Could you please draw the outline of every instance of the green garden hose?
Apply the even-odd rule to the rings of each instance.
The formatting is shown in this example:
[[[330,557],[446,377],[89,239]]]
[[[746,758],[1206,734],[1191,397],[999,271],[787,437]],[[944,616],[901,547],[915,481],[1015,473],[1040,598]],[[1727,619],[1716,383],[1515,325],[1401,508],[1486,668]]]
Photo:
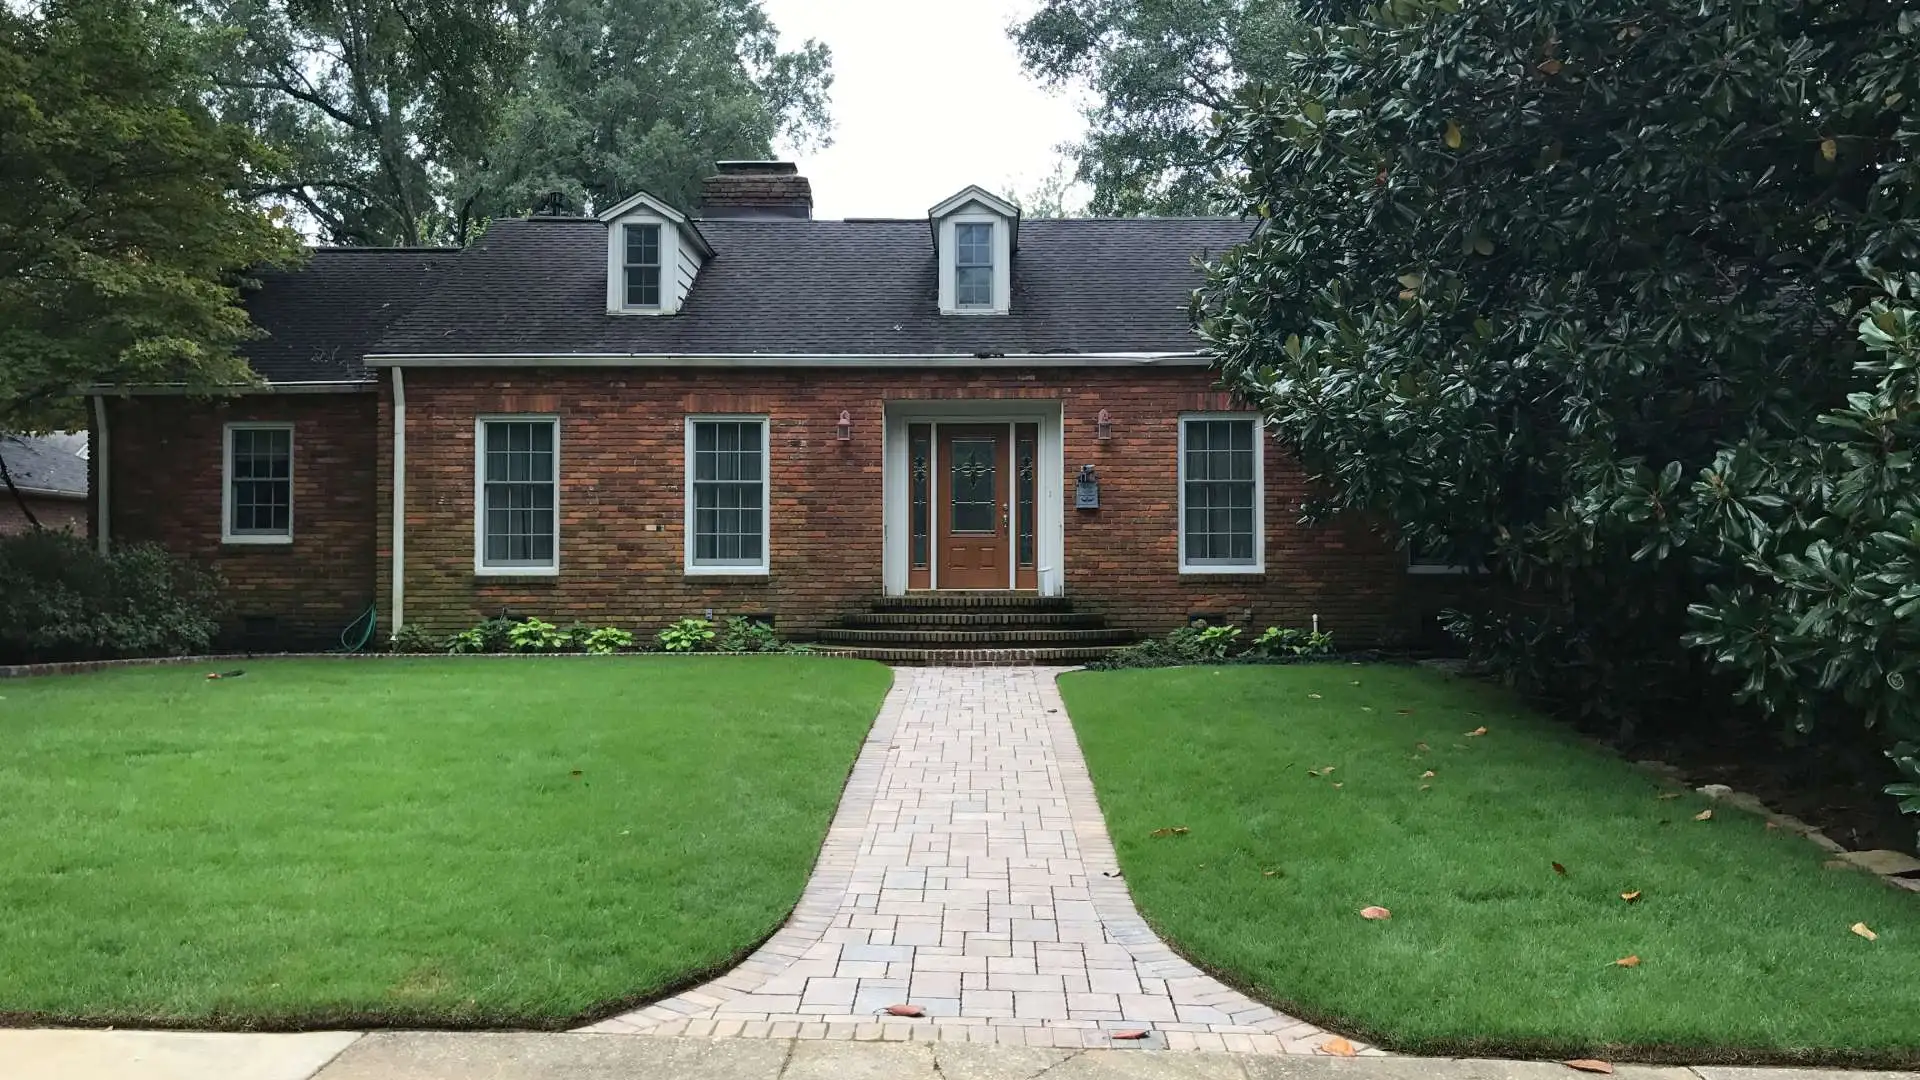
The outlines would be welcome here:
[[[340,648],[334,651],[346,653],[357,653],[363,651],[372,638],[377,625],[377,603],[369,605],[365,611],[343,629],[340,635]]]

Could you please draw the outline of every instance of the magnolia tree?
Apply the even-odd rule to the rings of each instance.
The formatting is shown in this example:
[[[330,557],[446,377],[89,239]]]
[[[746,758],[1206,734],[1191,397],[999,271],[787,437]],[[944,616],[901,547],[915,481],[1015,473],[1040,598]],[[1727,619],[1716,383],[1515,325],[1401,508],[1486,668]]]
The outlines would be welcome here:
[[[1917,268],[1912,102],[1920,93],[1920,26],[1898,3],[1873,0],[1652,0],[1629,7],[1597,0],[1397,0],[1306,5],[1298,43],[1272,80],[1245,89],[1218,122],[1219,141],[1239,162],[1234,200],[1265,227],[1214,265],[1195,303],[1199,329],[1229,383],[1261,406],[1327,491],[1310,518],[1358,510],[1387,523],[1403,541],[1482,565],[1508,585],[1451,623],[1476,652],[1527,691],[1631,734],[1650,726],[1736,721],[1762,714],[1789,737],[1877,751],[1915,737],[1913,431],[1909,285],[1890,296],[1877,275]]]

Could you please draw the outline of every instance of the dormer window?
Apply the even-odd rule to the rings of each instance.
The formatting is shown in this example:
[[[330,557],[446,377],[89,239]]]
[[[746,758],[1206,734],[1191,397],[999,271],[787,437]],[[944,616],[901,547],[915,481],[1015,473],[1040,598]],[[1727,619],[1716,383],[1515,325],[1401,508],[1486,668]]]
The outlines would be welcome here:
[[[1011,310],[1013,257],[1016,250],[1020,209],[977,186],[971,186],[931,209],[929,218],[938,261],[938,303],[942,315],[1005,315]]]
[[[994,306],[993,224],[960,222],[955,224],[955,306],[962,308],[990,308]]]
[[[625,280],[625,303],[628,308],[659,308],[661,303],[661,226],[656,223],[629,223],[623,226],[625,246],[624,268]]]

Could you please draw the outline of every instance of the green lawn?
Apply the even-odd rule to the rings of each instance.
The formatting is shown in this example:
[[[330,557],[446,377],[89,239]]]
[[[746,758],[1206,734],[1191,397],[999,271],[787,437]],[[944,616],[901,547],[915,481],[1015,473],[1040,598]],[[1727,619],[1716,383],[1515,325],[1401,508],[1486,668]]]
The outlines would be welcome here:
[[[1857,873],[1823,869],[1824,851],[1726,806],[1694,821],[1710,803],[1696,795],[1660,800],[1669,787],[1481,684],[1406,667],[1329,665],[1074,673],[1061,683],[1129,884],[1144,915],[1184,955],[1277,1007],[1407,1052],[1838,1062],[1920,1063],[1920,898]],[[1369,904],[1391,909],[1387,922],[1359,918]],[[1859,921],[1880,935],[1871,943],[1848,930]]]
[[[209,683],[199,667],[170,667],[0,682],[0,1019],[254,1027],[373,1024],[554,1026],[663,992],[725,967],[776,928],[799,897],[854,758],[891,680],[884,666],[854,661],[776,656],[689,658],[310,660],[245,662],[245,677]]]

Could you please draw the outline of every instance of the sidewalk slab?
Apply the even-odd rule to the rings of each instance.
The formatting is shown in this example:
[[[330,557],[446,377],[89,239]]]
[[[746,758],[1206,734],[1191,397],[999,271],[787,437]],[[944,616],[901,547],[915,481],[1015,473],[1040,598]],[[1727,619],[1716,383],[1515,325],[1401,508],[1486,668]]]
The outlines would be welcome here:
[[[328,1032],[289,1034],[246,1034],[81,1030],[21,1029],[0,1031],[0,1080],[278,1080],[306,1080],[361,1037],[358,1032]]]
[[[319,1072],[312,1080],[648,1080],[776,1080],[790,1052],[787,1040],[643,1039],[623,1036],[555,1033],[394,1032],[369,1034]]]

